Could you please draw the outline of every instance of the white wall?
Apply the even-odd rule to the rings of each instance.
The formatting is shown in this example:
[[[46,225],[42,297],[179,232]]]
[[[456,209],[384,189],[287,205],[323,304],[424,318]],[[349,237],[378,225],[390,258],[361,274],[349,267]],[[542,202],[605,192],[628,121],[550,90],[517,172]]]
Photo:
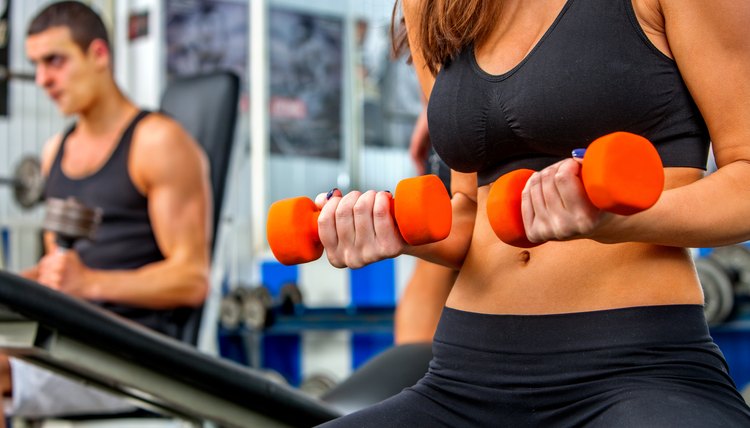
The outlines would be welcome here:
[[[117,74],[124,82],[124,87],[134,102],[144,108],[151,109],[158,109],[160,98],[164,89],[166,72],[164,45],[165,36],[164,25],[164,5],[163,1],[147,0],[119,0],[117,8],[118,15],[117,20],[119,26],[118,41],[126,43],[126,49],[119,49],[125,52],[117,57],[123,62]],[[149,20],[148,35],[131,41],[127,40],[127,21],[130,13],[148,13]]]
[[[43,92],[36,87],[33,81],[14,79],[9,82],[9,116],[0,118],[0,176],[7,177],[13,174],[15,167],[22,157],[29,155],[38,157],[45,141],[54,134],[62,130],[65,122]],[[0,251],[7,245],[8,250],[0,259],[5,263],[7,268],[15,271],[33,264],[40,250],[38,239],[39,227],[41,223],[41,210],[37,208],[29,211],[21,209],[13,200],[11,186],[1,186],[0,191],[0,229],[6,230]],[[10,72],[32,74],[34,70],[26,58],[24,47],[26,27],[33,15],[44,2],[37,0],[12,2],[10,17],[9,66]]]

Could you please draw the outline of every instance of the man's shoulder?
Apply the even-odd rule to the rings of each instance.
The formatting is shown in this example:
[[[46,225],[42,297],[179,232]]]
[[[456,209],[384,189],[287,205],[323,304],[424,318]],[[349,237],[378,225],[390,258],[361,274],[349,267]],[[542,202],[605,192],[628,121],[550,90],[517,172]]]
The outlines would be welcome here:
[[[176,150],[188,148],[196,144],[190,135],[180,123],[167,115],[157,112],[153,112],[143,118],[136,128],[133,135],[133,146],[140,150]]]
[[[43,146],[41,154],[41,167],[44,176],[48,175],[55,157],[57,154],[63,138],[63,133],[57,133],[46,140]]]
[[[147,131],[145,132],[140,132],[139,137],[158,136],[174,134],[186,134],[186,132],[181,124],[174,119],[167,115],[159,112],[151,112],[143,118],[138,125],[135,132],[142,131]]]
[[[182,164],[190,164],[194,162],[203,163],[204,154],[199,146],[186,130],[175,120],[162,113],[151,113],[142,119],[134,131],[131,149],[131,164],[135,169],[134,174],[145,174],[147,178],[153,174],[160,175],[159,171],[165,169],[172,169]],[[146,178],[145,182],[151,181]]]

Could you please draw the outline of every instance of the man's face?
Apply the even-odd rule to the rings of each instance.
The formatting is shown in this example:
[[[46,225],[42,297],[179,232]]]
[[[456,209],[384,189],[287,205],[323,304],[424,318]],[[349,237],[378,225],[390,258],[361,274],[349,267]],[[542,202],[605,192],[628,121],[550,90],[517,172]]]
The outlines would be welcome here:
[[[36,67],[36,84],[43,89],[58,107],[62,114],[67,115],[78,113],[87,108],[94,98],[97,79],[97,70],[95,58],[90,47],[85,53],[73,40],[70,31],[67,27],[53,27],[43,32],[29,36],[26,41],[26,52],[29,59]]]

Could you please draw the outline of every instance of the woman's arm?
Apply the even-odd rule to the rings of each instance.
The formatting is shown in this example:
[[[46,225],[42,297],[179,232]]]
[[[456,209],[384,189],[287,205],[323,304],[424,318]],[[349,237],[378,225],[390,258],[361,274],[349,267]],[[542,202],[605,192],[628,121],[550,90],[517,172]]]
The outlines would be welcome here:
[[[580,180],[572,179],[578,171],[577,163],[571,160],[563,161],[532,177],[526,189],[530,196],[544,194],[543,203],[535,204],[545,221],[531,227],[527,223],[527,235],[536,242],[555,239],[572,239],[584,237],[607,243],[632,241],[683,247],[714,247],[750,240],[750,119],[750,40],[746,32],[750,17],[750,3],[730,0],[658,0],[656,32],[661,27],[665,44],[676,62],[687,86],[708,126],[719,171],[699,180],[699,172],[682,168],[667,169],[667,181],[672,183],[653,207],[641,213],[625,217],[599,212],[584,204],[577,204],[581,209],[575,213],[543,213],[545,207],[577,205],[575,200],[580,194]],[[552,201],[550,188],[563,202]],[[524,215],[525,221],[532,216],[527,206]],[[552,232],[557,227],[558,235]]]
[[[685,81],[708,126],[717,163],[718,171],[692,184],[664,192],[659,202],[651,209],[636,217],[621,219],[616,237],[661,244],[689,247],[713,247],[750,240],[750,107],[750,40],[747,36],[747,27],[750,22],[750,3],[730,0],[660,0],[669,47]]]
[[[470,245],[476,214],[477,186],[477,179],[476,174],[468,174],[451,171],[451,190],[452,196],[453,218],[451,233],[448,238],[438,243],[406,248],[404,252],[439,264],[458,269],[461,265]],[[420,83],[424,92],[425,108],[425,113],[435,79],[426,65],[419,40],[416,36],[420,29],[419,8],[420,0],[402,0],[402,7],[413,65]]]
[[[327,199],[323,193],[316,197],[316,204],[322,209],[318,218],[318,232],[330,263],[334,266],[356,268],[387,258],[391,258],[406,253],[457,269],[462,264],[470,244],[476,212],[476,176],[472,174],[453,175],[452,182],[452,205],[453,221],[450,235],[444,240],[437,243],[413,247],[406,244],[393,221],[390,212],[391,195],[387,192],[351,192],[344,196],[336,190]],[[419,9],[417,0],[403,1],[403,10],[413,63],[427,101],[435,79],[425,65],[418,41],[414,34],[417,30]]]
[[[477,187],[476,174],[467,174],[451,171],[451,185],[452,223],[450,235],[445,239],[436,243],[405,248],[403,252],[439,264],[455,269],[460,269],[471,242],[477,211],[476,193]]]

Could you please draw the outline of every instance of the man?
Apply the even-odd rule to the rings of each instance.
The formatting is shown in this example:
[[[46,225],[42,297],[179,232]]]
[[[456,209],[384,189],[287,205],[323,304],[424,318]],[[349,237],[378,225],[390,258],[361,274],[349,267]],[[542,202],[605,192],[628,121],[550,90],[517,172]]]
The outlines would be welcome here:
[[[163,115],[140,111],[118,88],[113,78],[112,53],[105,27],[98,15],[82,3],[67,1],[49,5],[32,20],[27,33],[26,53],[36,68],[36,83],[50,96],[63,115],[76,117],[75,126],[49,140],[42,153],[42,168],[47,177],[46,196],[58,198],[74,197],[84,204],[102,209],[102,222],[93,241],[77,241],[73,251],[57,251],[53,236],[45,236],[46,256],[24,275],[56,290],[94,302],[119,314],[163,333],[178,337],[191,313],[203,303],[208,290],[211,203],[206,160],[198,145],[176,122]],[[51,392],[79,386],[16,360],[4,361],[0,375],[4,395],[13,395],[14,414],[46,416],[75,413],[93,413],[106,407],[119,411],[124,408],[118,400],[100,399],[99,391],[84,390],[50,396]],[[69,404],[89,404],[77,409],[69,409]]]

